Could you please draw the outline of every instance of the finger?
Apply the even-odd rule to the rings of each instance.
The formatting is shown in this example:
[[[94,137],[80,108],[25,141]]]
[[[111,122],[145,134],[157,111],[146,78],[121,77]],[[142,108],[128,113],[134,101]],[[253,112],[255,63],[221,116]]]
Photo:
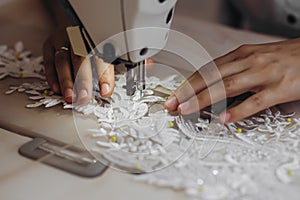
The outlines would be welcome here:
[[[75,80],[77,99],[77,103],[80,104],[85,104],[89,102],[92,96],[93,85],[92,82],[92,69],[90,59],[90,57],[88,56],[84,58],[76,55],[75,56],[72,50],[71,58],[74,70]]]
[[[271,88],[268,88],[250,97],[238,105],[228,110],[220,115],[220,119],[222,123],[228,123],[238,121],[257,113],[261,111],[277,104],[281,101],[280,97],[276,94],[276,90],[272,90]]]
[[[94,60],[95,60],[98,77],[100,90],[100,93],[102,97],[107,98],[111,96],[113,92],[115,79],[114,78],[114,66],[115,65],[104,62],[103,59],[100,58],[96,56],[95,55]]]
[[[55,60],[54,56],[55,52],[55,48],[53,47],[51,43],[50,38],[48,38],[44,44],[43,49],[43,57],[45,69],[45,73],[47,81],[53,92],[58,93],[60,93],[60,89],[57,77],[55,66]]]
[[[198,93],[211,85],[225,77],[241,72],[247,69],[251,66],[252,62],[252,58],[241,59],[253,54],[253,52],[259,48],[259,45],[243,45],[236,50],[231,52],[200,68],[200,70],[196,72],[181,86],[169,97],[165,104],[165,108],[169,110],[169,111],[173,111],[177,109],[178,105],[186,101],[194,95]]]
[[[243,58],[248,56],[260,48],[262,47],[259,45],[242,45],[236,49],[235,50],[228,53],[227,54],[216,59],[214,61],[217,66],[222,65],[226,63],[232,62],[238,59]]]
[[[265,79],[265,75],[261,73],[254,73],[246,71],[246,72],[231,76],[217,83],[197,94],[197,98],[192,98],[183,103],[179,105],[178,110],[180,113],[185,115],[190,114],[206,107],[210,105],[218,102],[226,98],[238,96],[239,95],[251,91],[255,88],[256,89],[259,87],[263,87],[266,83]]]
[[[253,59],[252,57],[246,57],[248,58],[239,59],[241,60],[236,60],[232,62],[226,63],[222,65],[218,66],[218,68],[223,79],[230,76],[240,73],[250,68],[254,64]]]
[[[256,92],[260,91],[260,89],[269,83],[268,79],[265,75],[264,73],[258,72],[253,72],[249,70],[246,71],[238,74],[236,74],[228,77],[224,79],[221,85],[219,84],[214,85],[214,86],[211,91],[215,93],[222,93],[225,89],[226,97],[235,97],[244,93],[249,92]]]
[[[219,82],[214,85],[213,86],[208,88],[196,95],[186,101],[182,103],[178,106],[178,112],[183,115],[188,115],[193,113],[221,100],[226,98],[226,95],[224,86],[222,82]]]
[[[52,43],[54,47],[57,47],[57,49],[63,46],[69,47],[67,46],[69,46],[69,42],[67,33],[65,28],[57,30],[57,31],[53,34],[51,43]]]
[[[188,78],[188,80],[186,81],[175,91],[173,93],[168,99],[165,103],[165,107],[170,111],[173,111],[177,109],[178,105],[186,101],[190,98],[198,93],[221,78],[219,71],[213,62],[209,63],[201,68]]]
[[[73,91],[73,79],[72,77],[70,55],[69,51],[60,51],[62,50],[58,51],[57,52],[55,56],[55,62],[56,70],[60,86],[60,89],[63,95],[66,102],[71,103],[73,102],[71,101],[75,98],[75,94]]]
[[[195,72],[191,77],[180,86],[177,90],[172,93],[165,103],[164,106],[167,110],[171,111],[175,111],[179,105],[181,103],[185,101],[191,97],[191,96],[195,95],[198,90],[199,86],[202,82],[201,79],[202,79],[201,75],[197,72]]]
[[[214,63],[210,63],[203,67],[198,71],[196,72],[181,86],[169,97],[165,104],[165,106],[168,110],[172,111],[176,110],[177,106],[182,103],[186,101],[196,94],[199,93],[208,87],[227,76],[239,73],[249,68],[250,64],[247,59],[246,60],[236,61],[228,63],[221,65],[218,69]]]

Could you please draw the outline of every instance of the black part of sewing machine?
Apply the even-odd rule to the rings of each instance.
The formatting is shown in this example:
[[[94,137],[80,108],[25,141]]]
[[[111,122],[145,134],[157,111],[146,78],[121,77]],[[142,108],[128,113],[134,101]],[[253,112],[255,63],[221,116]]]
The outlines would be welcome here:
[[[66,14],[67,17],[70,23],[74,26],[80,25],[82,24],[80,20],[76,14],[75,16],[75,13],[73,9],[68,0],[61,0],[61,4],[65,14]]]

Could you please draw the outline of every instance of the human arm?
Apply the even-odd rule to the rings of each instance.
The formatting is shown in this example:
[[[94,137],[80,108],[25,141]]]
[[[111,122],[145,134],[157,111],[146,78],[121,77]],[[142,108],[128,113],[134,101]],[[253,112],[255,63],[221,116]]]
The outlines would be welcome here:
[[[98,76],[100,87],[100,92],[103,97],[108,97],[112,94],[114,86],[114,67],[105,63],[100,59],[95,57],[86,57],[86,58],[74,55],[65,28],[70,24],[65,16],[63,9],[59,0],[47,0],[45,2],[46,6],[53,17],[57,28],[48,38],[45,42],[43,48],[44,61],[47,81],[51,88],[56,93],[61,93],[69,104],[75,101],[79,103],[87,103],[91,98],[93,85],[91,60],[93,60],[96,66],[96,71],[98,72]],[[76,79],[76,84],[73,83]]]
[[[287,40],[280,42],[256,45],[244,45],[232,52],[215,60],[221,79],[212,81],[212,85],[206,85],[204,79],[199,72],[194,73],[188,80],[171,95],[164,106],[170,111],[178,110],[181,114],[189,114],[195,112],[204,108],[215,102],[211,102],[211,95],[213,95],[215,101],[224,98],[219,91],[224,88],[227,97],[233,97],[248,92],[253,92],[254,94],[242,102],[238,105],[231,108],[221,114],[220,117],[221,121],[225,123],[232,122],[243,119],[269,107],[282,103],[294,101],[300,99],[300,93],[298,92],[300,87],[300,39]],[[216,94],[210,94],[209,91],[211,91]]]

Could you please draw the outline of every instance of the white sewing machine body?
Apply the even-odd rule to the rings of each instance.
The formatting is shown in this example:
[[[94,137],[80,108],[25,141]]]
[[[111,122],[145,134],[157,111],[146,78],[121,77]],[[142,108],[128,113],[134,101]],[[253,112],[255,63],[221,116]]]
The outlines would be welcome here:
[[[128,72],[128,81],[126,86],[128,87],[128,95],[132,95],[136,89],[133,88],[145,89],[145,69],[144,62],[147,58],[151,57],[163,49],[167,41],[169,28],[173,17],[174,9],[177,0],[132,0],[128,1],[122,0],[91,0],[87,2],[79,0],[68,0],[74,12],[81,24],[80,25],[85,33],[83,34],[90,45],[90,49],[95,49],[98,55],[102,55],[105,61],[111,63],[117,59],[127,64]],[[77,41],[70,39],[73,49],[82,49],[76,47]],[[132,69],[138,66],[137,72]],[[137,73],[137,77],[134,75]],[[80,54],[75,51],[75,53]]]
[[[127,52],[126,58],[133,63],[137,63],[156,54],[159,50],[163,48],[166,43],[168,31],[172,20],[176,0],[170,0],[166,1],[158,0],[132,0],[128,1],[122,0],[91,0],[87,2],[79,0],[69,0],[71,5],[94,44],[96,46],[104,42],[113,44],[116,51],[117,56],[123,56],[121,52]],[[155,34],[145,31],[129,31],[137,29],[152,28],[157,28]],[[158,49],[148,49],[153,46],[160,48]],[[123,34],[115,38],[113,36],[120,34],[121,32]],[[103,52],[103,49],[98,49],[99,52]],[[129,51],[132,49],[137,51]]]

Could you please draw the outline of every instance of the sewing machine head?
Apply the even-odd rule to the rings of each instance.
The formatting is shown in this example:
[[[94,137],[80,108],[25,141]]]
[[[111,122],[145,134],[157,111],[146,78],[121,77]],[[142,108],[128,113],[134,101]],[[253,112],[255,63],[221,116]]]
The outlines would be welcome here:
[[[124,63],[127,68],[126,85],[128,95],[133,95],[136,89],[141,90],[145,89],[145,60],[151,57],[163,49],[167,41],[169,30],[173,15],[175,5],[177,0],[132,0],[128,1],[122,0],[91,0],[87,1],[77,0],[65,0],[64,2],[66,13],[71,17],[73,24],[77,27],[69,27],[67,30],[74,53],[81,56],[87,55],[92,49],[97,56],[102,57],[105,62],[115,64],[120,63]]]

